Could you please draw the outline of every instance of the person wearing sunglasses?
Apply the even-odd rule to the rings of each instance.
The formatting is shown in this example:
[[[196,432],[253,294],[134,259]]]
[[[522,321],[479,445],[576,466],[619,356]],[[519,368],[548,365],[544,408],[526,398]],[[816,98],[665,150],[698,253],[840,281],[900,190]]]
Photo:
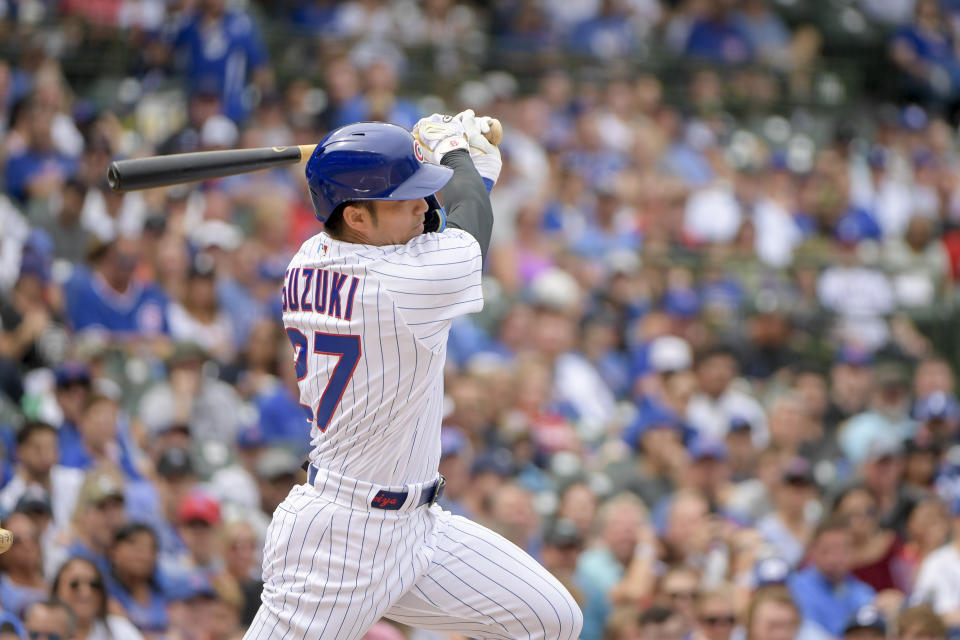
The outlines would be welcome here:
[[[731,586],[721,586],[721,587],[700,593],[695,602],[696,625],[693,636],[694,640],[729,640],[737,622],[733,602],[733,591]]]
[[[54,579],[51,591],[53,597],[67,604],[76,616],[76,628],[73,640],[143,640],[142,635],[127,618],[108,613],[108,601],[104,588],[104,579],[96,565],[88,559],[81,557],[74,557],[67,560],[58,571]]]
[[[74,636],[76,623],[74,615],[68,605],[57,600],[47,600],[34,603],[25,610],[24,619],[24,626],[29,640],[72,640]]]

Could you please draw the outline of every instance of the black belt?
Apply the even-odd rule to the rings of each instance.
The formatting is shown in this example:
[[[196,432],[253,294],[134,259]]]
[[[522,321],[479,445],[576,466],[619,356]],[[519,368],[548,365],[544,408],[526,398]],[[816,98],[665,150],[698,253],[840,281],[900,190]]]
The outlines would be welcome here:
[[[380,490],[371,500],[370,507],[387,510],[399,510],[405,505],[409,491],[394,491]],[[414,507],[428,505],[432,507],[443,495],[445,486],[445,477],[440,474],[436,481],[427,485],[422,489]],[[308,465],[307,469],[308,475],[307,480],[310,485],[314,485],[318,471],[314,465]]]

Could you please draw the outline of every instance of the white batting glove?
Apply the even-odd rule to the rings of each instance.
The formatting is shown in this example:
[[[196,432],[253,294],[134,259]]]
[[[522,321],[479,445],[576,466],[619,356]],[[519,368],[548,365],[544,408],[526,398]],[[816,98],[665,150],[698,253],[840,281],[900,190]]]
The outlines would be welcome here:
[[[453,116],[434,114],[426,118],[422,118],[414,127],[412,133],[419,142],[429,153],[429,159],[438,164],[446,153],[459,149],[467,150],[470,146],[462,122]]]
[[[490,117],[476,117],[473,110],[468,109],[458,114],[454,117],[461,121],[469,141],[471,158],[478,172],[485,182],[489,181],[488,190],[496,183],[502,168],[502,161],[499,148],[493,144],[483,135],[490,130]]]

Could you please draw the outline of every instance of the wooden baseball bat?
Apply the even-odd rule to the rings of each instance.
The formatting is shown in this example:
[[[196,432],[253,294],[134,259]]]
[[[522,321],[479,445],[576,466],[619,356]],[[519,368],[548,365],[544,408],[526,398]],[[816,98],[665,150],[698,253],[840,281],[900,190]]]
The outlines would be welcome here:
[[[113,191],[131,191],[213,179],[281,166],[307,162],[317,145],[285,146],[198,152],[138,158],[112,162],[108,169],[108,181]],[[489,132],[485,135],[493,144],[499,144],[503,134],[499,121],[494,121]]]

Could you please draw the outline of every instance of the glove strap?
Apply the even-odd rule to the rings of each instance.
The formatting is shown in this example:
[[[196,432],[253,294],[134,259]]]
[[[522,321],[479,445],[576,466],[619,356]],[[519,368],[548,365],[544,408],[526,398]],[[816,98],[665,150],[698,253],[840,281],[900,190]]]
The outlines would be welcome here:
[[[436,232],[439,233],[444,231],[446,226],[446,216],[445,209],[440,205],[439,201],[435,195],[430,195],[425,198],[428,205],[428,210],[425,216],[424,233]]]

